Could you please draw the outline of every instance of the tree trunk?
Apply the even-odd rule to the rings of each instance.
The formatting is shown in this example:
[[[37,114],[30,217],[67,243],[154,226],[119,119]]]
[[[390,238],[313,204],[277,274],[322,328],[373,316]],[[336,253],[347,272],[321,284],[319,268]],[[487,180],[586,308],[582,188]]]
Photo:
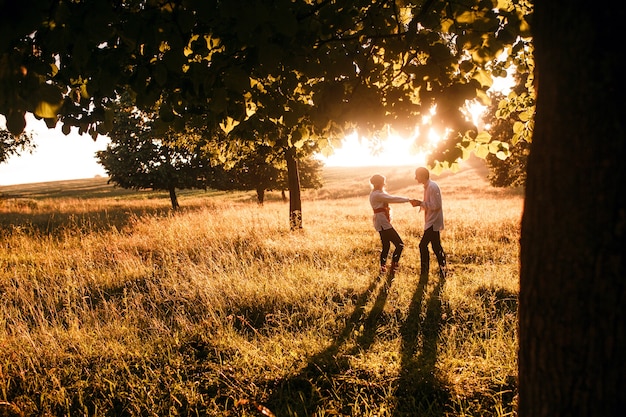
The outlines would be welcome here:
[[[169,194],[172,206],[172,208],[174,211],[178,210],[180,206],[179,205],[176,194],[175,187],[174,188],[173,186],[169,188]]]
[[[293,230],[302,229],[302,216],[301,201],[300,184],[298,168],[296,157],[296,151],[294,147],[289,147],[286,151],[286,157],[288,176],[289,199],[290,205],[290,215],[289,213],[290,229]]]
[[[263,186],[259,186],[256,190],[257,197],[257,201],[259,205],[263,205],[264,201],[264,195],[265,189]]]
[[[529,158],[526,194],[521,234],[519,318],[519,417],[562,416],[617,416],[626,412],[626,277],[625,269],[626,194],[619,189],[626,183],[626,130],[623,106],[623,79],[620,50],[623,43],[623,29],[615,27],[620,21],[613,16],[622,6],[617,2],[588,7],[566,0],[536,0],[534,31],[538,90],[534,137]]]

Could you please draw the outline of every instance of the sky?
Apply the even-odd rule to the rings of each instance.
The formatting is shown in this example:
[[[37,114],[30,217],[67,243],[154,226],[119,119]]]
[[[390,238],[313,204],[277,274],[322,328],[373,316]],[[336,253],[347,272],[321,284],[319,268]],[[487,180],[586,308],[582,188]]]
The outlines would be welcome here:
[[[60,125],[53,129],[48,129],[42,120],[38,120],[28,115],[26,131],[33,131],[36,148],[32,153],[25,152],[20,155],[13,156],[0,165],[0,186],[41,182],[91,178],[98,176],[107,176],[104,168],[98,164],[95,158],[96,151],[105,149],[109,140],[105,137],[98,137],[95,142],[89,135],[79,135],[76,129],[67,136],[62,133]],[[5,122],[1,115],[0,127],[5,128]]]

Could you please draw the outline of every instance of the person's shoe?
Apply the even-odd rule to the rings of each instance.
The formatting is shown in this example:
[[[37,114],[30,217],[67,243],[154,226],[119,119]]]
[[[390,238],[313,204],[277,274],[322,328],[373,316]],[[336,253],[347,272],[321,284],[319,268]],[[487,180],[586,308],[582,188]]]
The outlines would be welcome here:
[[[387,271],[387,266],[388,265],[384,264],[380,266],[380,271],[379,271],[381,275],[386,273]]]
[[[392,262],[391,267],[391,272],[395,274],[398,270],[399,268],[399,264],[396,262]]]

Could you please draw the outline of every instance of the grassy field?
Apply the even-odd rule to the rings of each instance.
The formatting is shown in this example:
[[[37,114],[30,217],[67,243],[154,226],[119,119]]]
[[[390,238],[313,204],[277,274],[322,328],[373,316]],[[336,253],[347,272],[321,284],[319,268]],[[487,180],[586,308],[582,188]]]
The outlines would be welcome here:
[[[446,226],[441,239],[447,253],[451,272],[445,282],[439,279],[433,266],[428,280],[419,280],[419,243],[424,217],[408,204],[394,205],[394,223],[406,244],[399,272],[393,277],[378,275],[379,239],[371,224],[368,177],[375,172],[387,175],[389,193],[421,198],[423,189],[413,179],[413,167],[383,168],[326,168],[324,189],[303,192],[303,231],[289,231],[288,205],[272,192],[263,206],[256,205],[254,193],[180,192],[181,211],[173,214],[166,194],[120,190],[106,184],[106,178],[0,188],[0,415],[88,416],[515,416],[519,228],[523,199],[521,191],[489,188],[481,167],[468,166],[458,173],[434,176],[443,192]]]

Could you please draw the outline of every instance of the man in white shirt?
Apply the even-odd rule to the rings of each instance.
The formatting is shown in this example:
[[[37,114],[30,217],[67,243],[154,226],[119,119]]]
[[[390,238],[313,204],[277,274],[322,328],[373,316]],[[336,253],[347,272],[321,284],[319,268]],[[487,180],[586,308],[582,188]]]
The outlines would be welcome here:
[[[418,200],[415,205],[420,206],[420,211],[424,211],[425,218],[424,229],[424,233],[419,245],[421,265],[421,275],[428,275],[429,269],[429,254],[428,245],[431,244],[439,265],[439,272],[442,279],[446,277],[446,255],[442,247],[440,237],[440,231],[444,229],[444,223],[441,192],[437,183],[431,180],[428,169],[420,167],[415,170],[415,179],[424,186],[424,197],[422,201]]]

